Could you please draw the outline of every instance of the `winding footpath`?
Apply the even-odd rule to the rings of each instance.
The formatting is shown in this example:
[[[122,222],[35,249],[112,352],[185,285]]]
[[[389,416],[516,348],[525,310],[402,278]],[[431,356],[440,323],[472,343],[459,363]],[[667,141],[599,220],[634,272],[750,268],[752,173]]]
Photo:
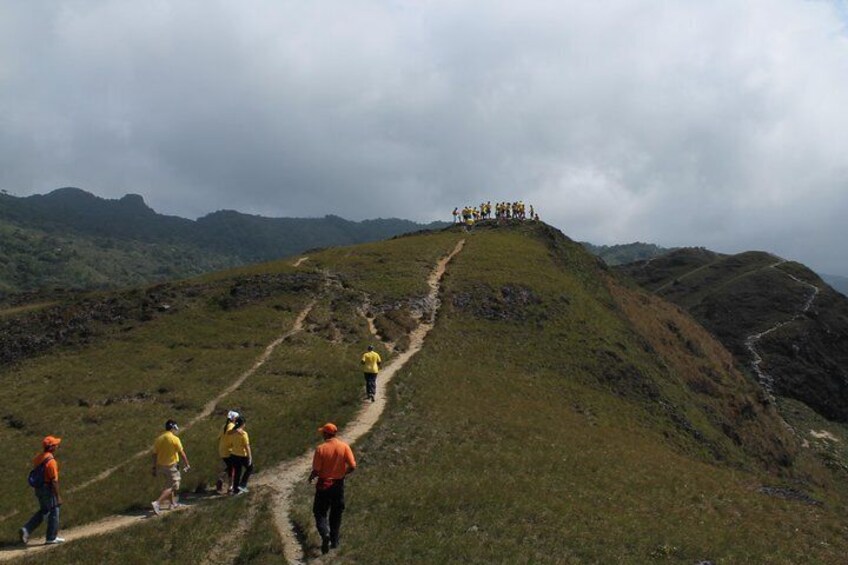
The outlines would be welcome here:
[[[463,248],[466,240],[460,240],[451,253],[440,260],[428,278],[429,292],[425,301],[427,311],[416,329],[411,332],[409,347],[390,361],[380,373],[377,385],[377,398],[375,402],[366,404],[352,421],[338,433],[339,437],[352,444],[373,428],[384,411],[386,404],[386,389],[388,384],[401,368],[422,348],[425,338],[434,326],[435,318],[440,305],[438,297],[442,278],[448,264]],[[255,484],[268,487],[272,490],[275,525],[283,540],[286,560],[290,563],[302,563],[304,559],[303,549],[295,534],[290,515],[291,505],[291,495],[295,485],[307,478],[311,469],[312,449],[294,460],[283,464],[258,479]]]
[[[422,347],[426,336],[432,330],[440,303],[438,296],[442,279],[447,265],[463,248],[466,240],[460,240],[451,253],[441,259],[428,278],[429,292],[425,300],[426,314],[410,335],[410,344],[407,350],[392,359],[381,372],[377,390],[377,400],[364,406],[353,420],[338,434],[352,445],[377,423],[386,406],[385,394],[387,386],[393,377]],[[292,490],[296,483],[305,479],[310,471],[312,449],[299,457],[258,475],[254,481],[255,486],[270,489],[274,505],[274,522],[283,540],[286,559],[291,563],[301,563],[304,557],[302,548],[294,532],[290,516]],[[188,427],[211,415],[221,400],[237,389],[266,362],[278,345],[303,329],[304,321],[315,305],[314,299],[298,315],[291,329],[269,344],[254,364],[207,404],[183,429]],[[121,530],[141,523],[150,518],[149,512],[137,512],[110,516],[75,528],[61,530],[62,534],[69,542]],[[7,561],[61,547],[57,545],[31,545],[26,547],[10,547],[0,549],[0,561]],[[74,492],[103,480],[132,461],[149,455],[150,450],[143,450],[68,492]],[[226,562],[234,557],[231,550],[218,543],[206,557],[202,559],[202,563],[215,563]],[[246,531],[255,518],[254,503],[247,515],[237,526],[237,531]],[[184,502],[184,508],[175,512],[191,512],[203,503],[201,498]],[[302,257],[294,267],[308,259]],[[377,331],[369,324],[372,333]]]
[[[204,405],[203,409],[184,426],[184,431],[203,419],[211,416],[218,404],[228,395],[236,390],[261,367],[267,362],[273,352],[282,342],[301,331],[305,320],[316,303],[313,299],[297,316],[292,328],[270,343],[249,369],[241,374],[215,397]],[[148,516],[148,512],[110,516],[101,520],[74,528],[62,530],[62,536],[70,541],[110,532],[128,527],[145,520]],[[73,493],[104,480],[128,464],[141,458],[150,456],[150,448],[138,452],[114,466],[105,470],[93,478],[67,491]],[[60,546],[38,545],[31,545],[26,547],[0,550],[0,561],[5,561],[42,551]],[[197,503],[188,502],[186,506],[188,510]],[[3,517],[9,519],[14,513]]]
[[[757,376],[759,381],[772,400],[774,399],[773,393],[774,379],[769,375],[763,371],[761,366],[764,360],[757,350],[757,343],[764,337],[797,320],[808,312],[820,292],[820,288],[778,268],[782,264],[787,261],[782,259],[781,260],[767,267],[779,270],[794,281],[813,290],[801,310],[788,320],[783,321],[764,331],[750,335],[745,339],[745,346],[750,353],[753,359],[751,366]]]

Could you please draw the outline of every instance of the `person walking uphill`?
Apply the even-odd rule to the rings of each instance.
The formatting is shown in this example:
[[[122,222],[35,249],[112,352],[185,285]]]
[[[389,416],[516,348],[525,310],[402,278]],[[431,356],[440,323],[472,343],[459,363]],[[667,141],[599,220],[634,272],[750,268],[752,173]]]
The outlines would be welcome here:
[[[381,356],[375,351],[373,345],[368,345],[367,352],[362,355],[361,360],[364,370],[365,385],[366,391],[366,398],[374,402],[376,393],[376,382],[377,376],[382,364]]]
[[[183,472],[187,472],[190,468],[190,464],[180,440],[176,434],[180,429],[174,420],[168,419],[165,424],[165,432],[158,437],[154,443],[152,463],[153,467],[152,472],[154,476],[159,476],[164,487],[158,499],[150,503],[156,516],[160,514],[162,505],[165,501],[169,501],[169,508],[174,509],[180,506],[177,497],[181,481],[179,466],[180,457],[182,457],[184,464]]]
[[[56,450],[61,442],[61,438],[46,436],[42,442],[43,452],[33,459],[33,469],[30,474],[30,484],[35,490],[35,494],[40,507],[20,530],[20,539],[25,545],[29,540],[30,536],[46,517],[47,521],[46,544],[57,544],[66,541],[57,535],[59,530],[59,512],[62,500],[59,488],[59,469],[58,462],[55,457]]]
[[[251,450],[249,436],[245,428],[245,420],[242,416],[238,416],[235,421],[233,429],[226,433],[226,444],[230,453],[228,459],[229,471],[232,478],[232,493],[236,495],[248,492],[247,483],[252,473],[253,469],[252,451]]]
[[[226,478],[228,482],[228,486],[227,493],[232,491],[232,478],[231,468],[229,460],[230,454],[230,449],[227,439],[227,433],[231,431],[235,426],[234,422],[239,416],[238,412],[231,410],[227,413],[227,418],[218,437],[218,451],[223,467],[216,481],[216,492],[221,495],[223,492],[224,479]]]
[[[322,540],[321,552],[325,554],[332,548],[339,548],[340,529],[345,505],[345,477],[355,471],[356,463],[352,450],[348,444],[335,437],[338,430],[336,424],[328,423],[317,430],[324,436],[324,442],[317,447],[313,459],[313,466],[308,480],[311,484],[313,479],[317,478],[313,510],[317,529]]]

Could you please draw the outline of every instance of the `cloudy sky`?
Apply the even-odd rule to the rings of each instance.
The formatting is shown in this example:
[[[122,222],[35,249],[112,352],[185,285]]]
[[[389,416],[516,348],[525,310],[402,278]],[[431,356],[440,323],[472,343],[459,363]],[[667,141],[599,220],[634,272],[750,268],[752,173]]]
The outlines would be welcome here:
[[[648,0],[522,1],[406,0],[86,1],[21,2],[0,0],[0,187],[18,195],[40,194],[62,186],[76,186],[108,198],[138,192],[156,211],[193,218],[223,208],[272,216],[321,216],[329,212],[353,219],[395,216],[419,220],[448,219],[454,205],[519,198],[536,206],[543,218],[574,238],[603,244],[644,240],[668,246],[701,245],[723,252],[765,249],[830,273],[848,275],[848,11],[843,0]]]

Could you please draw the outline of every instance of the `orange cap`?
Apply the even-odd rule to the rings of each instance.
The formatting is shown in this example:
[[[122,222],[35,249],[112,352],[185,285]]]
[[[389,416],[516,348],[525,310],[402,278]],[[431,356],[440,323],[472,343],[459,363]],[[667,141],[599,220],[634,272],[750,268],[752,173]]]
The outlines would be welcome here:
[[[338,429],[336,425],[332,423],[327,423],[318,429],[319,432],[334,435],[337,433]]]
[[[43,447],[46,449],[53,446],[57,446],[61,443],[62,439],[57,437],[51,436],[46,436],[42,442]]]

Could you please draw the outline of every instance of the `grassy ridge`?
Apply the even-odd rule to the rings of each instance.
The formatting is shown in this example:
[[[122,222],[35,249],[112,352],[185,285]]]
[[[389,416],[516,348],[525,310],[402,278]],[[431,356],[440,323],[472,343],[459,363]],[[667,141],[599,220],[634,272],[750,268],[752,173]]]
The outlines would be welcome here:
[[[342,547],[333,560],[364,563],[619,562],[838,562],[848,549],[844,518],[848,505],[839,465],[828,464],[826,452],[804,449],[746,379],[734,369],[731,356],[679,309],[618,282],[579,246],[542,226],[479,227],[470,235],[449,231],[315,253],[304,266],[327,275],[327,284],[313,292],[281,293],[229,310],[211,296],[197,312],[162,317],[126,334],[98,342],[103,363],[152,364],[151,375],[168,375],[167,384],[183,381],[194,411],[215,387],[193,365],[200,362],[153,346],[160,337],[199,351],[205,342],[215,350],[247,341],[249,350],[237,364],[248,365],[267,341],[312,297],[319,298],[303,332],[284,342],[263,367],[224,403],[247,413],[259,471],[316,443],[315,424],[332,419],[344,424],[359,405],[362,388],[357,357],[370,337],[357,307],[366,299],[378,313],[414,303],[426,293],[425,280],[435,261],[466,236],[466,247],[452,262],[443,281],[442,310],[423,350],[397,375],[386,417],[355,449],[360,467],[350,481]],[[69,521],[148,503],[152,486],[141,480],[146,462],[133,474],[113,479],[67,504]],[[189,477],[189,486],[210,482],[217,467],[214,446],[220,415],[191,429],[184,437],[197,472]],[[211,548],[222,518],[243,514],[242,500],[229,498],[191,516],[194,558]],[[267,519],[256,521],[240,549],[240,562],[275,562],[281,550]],[[72,563],[83,547],[88,556],[115,556],[125,534],[117,533],[51,553],[51,561]],[[260,274],[291,269],[277,262],[203,279],[220,290]],[[317,550],[310,510],[311,493],[303,481],[294,514],[313,555]],[[126,431],[140,446],[150,443],[157,425],[143,409],[131,415],[138,429]],[[30,360],[3,376],[23,380],[52,373],[34,371],[46,357]],[[157,520],[140,537],[153,545],[174,539]],[[817,505],[762,494],[765,485],[775,494],[804,494],[824,503]],[[93,356],[93,347],[62,351],[71,364]],[[80,460],[68,442],[66,476],[69,481]],[[818,429],[814,416],[798,411],[797,421]],[[186,531],[180,515],[169,517],[173,532]],[[0,498],[32,496],[15,486]],[[130,559],[143,554],[143,546],[125,547]],[[130,340],[140,352],[136,360],[121,340]],[[129,383],[115,385],[119,391],[136,391]],[[180,326],[210,328],[180,333]],[[15,524],[2,525],[11,540]],[[110,395],[114,379],[101,381]]]
[[[344,545],[339,562],[622,562],[719,560],[791,563],[806,560],[836,562],[845,551],[844,496],[827,473],[800,483],[826,505],[822,507],[768,497],[758,491],[763,484],[780,484],[783,478],[767,473],[759,459],[788,441],[774,414],[762,411],[742,434],[761,443],[737,445],[709,413],[722,405],[730,418],[735,408],[717,396],[692,405],[684,361],[646,351],[644,339],[633,331],[634,316],[628,316],[602,281],[593,263],[569,245],[555,252],[528,233],[511,234],[479,230],[451,266],[445,285],[446,306],[425,348],[398,377],[389,417],[359,448],[360,470],[351,480]],[[713,361],[722,387],[751,395],[751,387],[722,364],[729,358]],[[687,340],[705,350],[718,346],[706,336],[678,328]],[[299,519],[310,529],[307,492],[303,492]],[[526,288],[528,299],[515,301],[503,288]],[[798,475],[804,475],[806,462],[796,463]],[[678,409],[674,412],[659,408],[665,403]],[[654,317],[648,301],[643,313]],[[716,446],[726,462],[715,459]]]
[[[4,406],[18,406],[10,416],[21,428],[0,427],[0,437],[14,463],[13,473],[23,477],[43,435],[50,432],[67,438],[60,454],[65,489],[70,489],[131,454],[148,447],[168,416],[184,422],[199,411],[203,405],[252,364],[268,343],[291,327],[295,316],[313,297],[318,299],[306,321],[304,331],[284,341],[267,361],[242,387],[221,402],[216,415],[181,433],[194,469],[184,479],[185,490],[205,489],[212,484],[219,465],[215,443],[224,410],[233,406],[248,416],[257,472],[297,455],[316,442],[316,425],[332,419],[343,425],[360,405],[362,383],[358,359],[366,344],[373,342],[357,306],[365,299],[378,306],[401,295],[381,287],[382,271],[368,268],[358,279],[372,283],[373,288],[356,288],[330,284],[304,292],[268,292],[256,281],[272,275],[296,271],[287,264],[278,262],[237,269],[225,275],[216,274],[184,283],[191,288],[205,287],[204,294],[174,313],[112,331],[101,331],[89,346],[61,347],[6,369],[2,378],[6,386],[0,394]],[[147,456],[128,465],[104,481],[64,497],[63,526],[69,527],[112,513],[146,507],[156,491]],[[0,485],[3,512],[19,506],[24,512],[2,523],[3,537],[8,544],[33,504],[32,495],[22,482]],[[396,260],[392,283],[399,288],[425,289],[421,281],[432,268],[418,259]],[[431,237],[430,256],[440,257],[455,243],[456,235]],[[372,253],[367,249],[346,251],[355,272]],[[385,245],[390,251],[402,244],[389,242]],[[320,253],[313,258],[320,266],[323,260]],[[103,538],[104,549],[114,536]],[[316,272],[305,265],[297,271]],[[248,297],[248,304],[240,304],[242,294]],[[377,344],[385,359],[391,355]],[[336,261],[331,250],[327,261]]]

